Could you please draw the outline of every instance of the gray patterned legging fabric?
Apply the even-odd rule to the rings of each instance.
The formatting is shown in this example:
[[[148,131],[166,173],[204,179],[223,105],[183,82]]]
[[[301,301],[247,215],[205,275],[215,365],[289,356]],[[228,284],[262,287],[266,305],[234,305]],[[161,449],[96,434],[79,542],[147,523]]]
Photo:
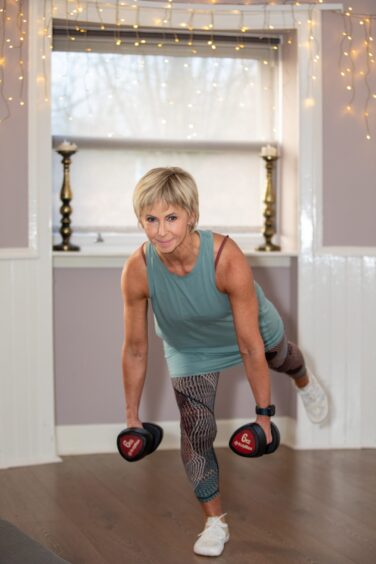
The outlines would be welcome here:
[[[220,372],[215,372],[200,375],[171,378],[181,418],[180,424],[181,430],[181,454],[187,475],[194,489],[195,495],[200,502],[209,502],[219,494],[219,468],[213,445],[217,430],[214,411],[215,398]],[[296,345],[287,341],[285,336],[280,343],[265,354],[269,367],[279,372],[285,372],[295,379],[305,375],[305,367],[303,355]]]
[[[200,502],[208,502],[219,494],[219,469],[213,445],[217,430],[214,412],[214,406],[217,386],[220,372],[214,372],[201,375],[178,377],[173,378],[172,382],[181,418],[180,424],[181,432],[181,454],[187,475],[193,486],[196,496]]]

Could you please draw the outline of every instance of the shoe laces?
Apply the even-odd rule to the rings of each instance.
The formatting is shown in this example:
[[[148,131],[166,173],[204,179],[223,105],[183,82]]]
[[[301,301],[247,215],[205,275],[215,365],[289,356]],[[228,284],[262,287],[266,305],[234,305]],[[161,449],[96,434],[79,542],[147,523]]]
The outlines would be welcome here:
[[[218,531],[220,530],[223,535],[225,534],[223,529],[225,529],[220,525],[224,525],[226,524],[221,521],[221,518],[227,516],[227,512],[217,517],[211,519],[213,519],[210,524],[205,527],[205,529],[197,536],[200,537],[205,536],[205,538],[218,540]]]
[[[307,384],[306,388],[301,389],[301,394],[310,400],[318,400],[322,398],[324,394],[320,388],[315,381],[313,379]]]
[[[309,389],[305,391],[307,392],[303,395],[305,395],[311,400],[315,400],[320,399],[321,395],[322,395],[320,390],[317,388],[313,386]]]

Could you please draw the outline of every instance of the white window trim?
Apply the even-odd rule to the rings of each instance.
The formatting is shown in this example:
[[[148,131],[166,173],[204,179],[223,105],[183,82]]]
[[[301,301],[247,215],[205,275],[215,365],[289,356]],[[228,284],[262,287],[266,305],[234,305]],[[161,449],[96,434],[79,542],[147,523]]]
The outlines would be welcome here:
[[[263,30],[265,22],[281,30],[289,29],[296,30],[298,46],[297,63],[298,81],[299,129],[299,145],[298,190],[312,190],[312,181],[316,184],[316,193],[322,193],[322,126],[321,95],[322,87],[321,66],[321,12],[327,10],[342,10],[342,4],[287,6],[265,6],[231,5],[231,7],[222,5],[201,5],[199,10],[197,4],[180,4],[173,9],[173,14],[188,12],[193,9],[196,14],[195,26],[199,26],[201,18],[203,26],[207,23],[208,14],[212,13],[221,20],[221,29],[238,29],[241,16],[246,24],[250,18],[253,30]],[[46,56],[45,66],[46,72],[43,78],[47,83],[45,89],[39,88],[36,99],[29,99],[29,107],[34,107],[39,115],[34,127],[30,128],[29,137],[30,157],[41,159],[40,153],[51,141],[51,128],[43,91],[50,92],[50,55],[48,49],[42,50],[43,35],[39,34],[40,54],[36,50],[30,55],[29,66],[30,80],[36,80],[41,74],[40,52],[45,52]],[[51,167],[50,160],[45,160],[46,174],[41,178],[36,178],[32,167],[30,171],[29,196],[29,232],[34,235],[32,251],[37,253],[38,199],[43,197],[45,201],[50,201],[50,189]],[[316,53],[320,56],[320,60],[317,64],[317,80],[312,82],[307,72],[309,57],[307,46],[309,42],[309,27],[307,22],[313,18],[315,24],[315,31],[319,40],[316,44]],[[150,7],[149,11],[139,12],[139,25],[152,25],[151,19],[156,10],[165,11],[166,5],[162,3],[139,2],[139,7]],[[32,15],[33,21],[30,21],[30,33],[37,35],[43,25],[43,2],[39,0],[38,7]],[[307,92],[311,92],[316,104],[307,108],[306,99]],[[313,179],[303,171],[317,170],[317,177]],[[55,0],[55,6],[65,8],[65,0]],[[284,252],[280,253],[276,252],[272,256],[283,256]],[[290,254],[296,254],[297,249],[293,248]],[[304,245],[304,237],[300,237],[301,245]],[[249,248],[242,247],[244,251],[249,253]],[[75,255],[77,261],[82,252]]]

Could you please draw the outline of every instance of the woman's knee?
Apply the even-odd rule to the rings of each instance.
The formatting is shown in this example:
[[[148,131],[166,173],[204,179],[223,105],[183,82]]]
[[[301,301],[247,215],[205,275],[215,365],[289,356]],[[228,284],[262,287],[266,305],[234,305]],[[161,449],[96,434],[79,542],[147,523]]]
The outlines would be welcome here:
[[[304,372],[306,371],[304,358],[299,348],[296,344],[289,341],[285,338],[275,347],[269,351],[266,352],[265,355],[269,368],[276,371],[276,372],[285,373],[294,378],[298,378],[306,373]]]

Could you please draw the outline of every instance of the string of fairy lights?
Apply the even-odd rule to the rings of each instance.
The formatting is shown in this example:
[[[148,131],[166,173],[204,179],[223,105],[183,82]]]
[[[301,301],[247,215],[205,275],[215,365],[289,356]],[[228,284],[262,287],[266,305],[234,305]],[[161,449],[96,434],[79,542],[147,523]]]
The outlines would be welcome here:
[[[376,94],[376,50],[373,30],[376,14],[356,13],[351,5],[342,12],[334,12],[341,20],[342,31],[339,40],[338,70],[346,99],[344,111],[353,116],[360,114],[364,125],[366,140],[372,139],[371,116],[375,116]],[[66,20],[67,36],[73,42],[77,37],[71,32],[72,20],[75,24],[75,32],[84,35],[87,31],[79,21],[89,21],[89,7],[95,10],[100,29],[105,30],[111,21],[115,46],[124,47],[124,40],[120,30],[128,23],[123,11],[133,9],[132,26],[134,32],[133,47],[140,47],[147,44],[140,25],[141,14],[156,7],[141,4],[134,0],[130,3],[117,0],[111,3],[97,0],[66,0],[57,6],[57,0],[43,0],[43,14],[40,34],[42,38],[41,60],[42,76],[37,77],[44,82],[44,101],[49,104],[47,77],[48,50],[52,49],[51,19],[57,16]],[[0,125],[10,118],[16,105],[22,108],[26,107],[25,86],[25,48],[28,22],[25,13],[25,0],[0,0]],[[195,4],[188,10],[172,0],[167,1],[158,18],[154,20],[154,26],[168,30],[172,26],[173,15],[181,14],[179,27],[187,33],[183,38],[175,33],[175,44],[184,43],[193,55],[199,53],[199,46],[195,41],[194,31],[207,31],[207,45],[214,51],[218,48],[215,40],[216,16],[236,7],[223,6],[223,11],[217,4],[214,12],[209,3]],[[254,3],[263,15],[263,30],[273,30],[270,7],[280,4],[289,6],[295,27],[306,24],[309,50],[308,67],[310,90],[305,99],[313,101],[313,83],[317,78],[316,65],[319,61],[319,47],[315,32],[313,12],[316,4],[323,4],[325,0],[313,0],[302,2],[291,0],[270,0],[263,4]],[[239,10],[238,31],[239,39],[233,47],[236,52],[245,48],[244,37],[253,30],[249,20],[245,21],[244,11]],[[309,5],[309,19],[305,22],[301,22],[298,7]],[[195,23],[196,14],[207,13],[207,23],[198,27]],[[162,50],[168,44],[161,39],[156,46]],[[292,34],[287,37],[287,43],[292,44],[295,38]],[[63,3],[65,8],[65,14],[57,13]],[[211,0],[211,4],[216,4],[216,0]]]
[[[373,46],[374,39],[372,35],[372,28],[376,15],[354,13],[353,9],[350,5],[345,11],[343,15],[343,25],[342,38],[340,43],[339,72],[344,84],[348,97],[346,107],[347,113],[354,113],[354,108],[356,97],[357,77],[363,82],[363,90],[365,94],[365,99],[362,111],[362,115],[364,123],[366,139],[371,140],[370,113],[372,100],[376,100],[376,92],[372,90],[371,82],[372,66],[376,64],[375,54]],[[364,53],[354,47],[354,35],[357,31],[357,27],[361,30],[363,37],[361,45]],[[358,70],[357,60],[362,56],[363,61],[362,68]]]
[[[23,0],[16,0],[15,4],[11,5],[5,1],[0,9],[0,115],[0,124],[11,116],[11,103],[17,99],[20,106],[25,106],[25,74],[24,48],[26,37],[26,32],[27,20],[25,17]],[[12,93],[6,93],[6,83],[5,85],[6,71],[10,67],[14,68],[14,52],[17,52],[17,67],[15,71],[18,84]],[[10,58],[13,63],[6,63]],[[8,33],[10,29],[14,33]]]

